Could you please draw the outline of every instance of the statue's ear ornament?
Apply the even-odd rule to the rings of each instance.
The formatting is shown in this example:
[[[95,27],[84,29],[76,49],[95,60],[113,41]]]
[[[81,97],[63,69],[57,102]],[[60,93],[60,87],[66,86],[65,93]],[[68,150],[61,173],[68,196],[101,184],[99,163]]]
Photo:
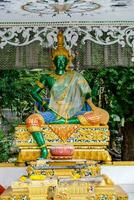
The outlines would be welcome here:
[[[64,56],[68,59],[68,63],[66,69],[66,70],[70,70],[71,69],[70,66],[72,62],[73,58],[73,57],[70,53],[64,46],[64,40],[63,33],[60,31],[57,36],[57,48],[53,50],[52,51],[52,59],[54,62],[55,57],[60,56]]]

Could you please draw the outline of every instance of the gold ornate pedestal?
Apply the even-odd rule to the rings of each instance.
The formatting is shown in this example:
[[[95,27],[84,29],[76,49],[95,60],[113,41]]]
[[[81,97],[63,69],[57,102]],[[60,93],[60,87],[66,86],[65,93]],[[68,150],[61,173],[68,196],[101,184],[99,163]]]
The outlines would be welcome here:
[[[93,161],[81,160],[54,160],[56,161],[51,160],[41,160],[35,161],[30,162],[27,168],[28,176],[21,176],[19,180],[12,183],[11,188],[9,188],[4,192],[0,198],[0,200],[126,200],[128,199],[127,195],[120,187],[115,185],[107,176],[101,175],[100,166],[97,162]]]
[[[60,200],[127,200],[128,198],[126,193],[118,186],[114,185],[112,181],[105,175],[101,175],[100,166],[97,162],[101,160],[107,162],[111,161],[111,157],[106,149],[109,143],[109,133],[108,126],[103,126],[93,127],[83,126],[77,125],[73,131],[69,132],[68,139],[64,140],[64,133],[62,137],[58,134],[67,128],[70,130],[71,125],[53,125],[56,127],[46,125],[42,127],[42,128],[48,149],[49,149],[51,145],[64,143],[74,145],[75,149],[75,152],[72,160],[44,160],[30,161],[35,160],[40,156],[40,151],[37,145],[32,136],[27,130],[25,125],[16,127],[16,132],[15,137],[16,143],[20,150],[18,161],[21,162],[27,161],[29,165],[27,168],[28,175],[20,177],[20,180],[12,183],[11,187],[6,190],[2,195],[0,199],[3,200]],[[59,133],[56,131],[59,130]],[[64,132],[68,133],[67,131]]]
[[[47,179],[43,181],[30,181],[29,183],[19,182],[19,181],[12,184],[12,188],[13,189],[9,188],[4,192],[0,198],[2,200],[53,200],[104,200],[127,200],[128,198],[126,193],[118,186],[113,185],[109,183],[110,184],[106,184],[106,182],[105,177],[102,177],[103,179],[104,180],[100,183],[86,182],[80,182],[80,180],[73,180],[71,183],[66,181],[65,183],[52,179]]]
[[[110,135],[109,131],[108,126],[97,126],[99,127],[91,126],[93,127],[89,126],[75,125],[78,127],[74,129],[74,130],[69,136],[65,143],[74,145],[75,149],[75,153],[74,154],[73,159],[82,159],[93,160],[109,162],[111,161],[111,157],[108,152],[107,149],[108,144],[109,146]],[[20,150],[19,156],[18,158],[18,162],[23,162],[32,160],[36,160],[39,156],[40,154],[40,150],[37,145],[32,136],[28,131],[25,125],[21,125],[17,127],[16,126],[16,130],[15,137],[16,143]],[[42,128],[44,136],[46,139],[46,144],[48,148],[48,150],[51,145],[57,144],[61,144],[64,142],[54,130],[53,125],[50,126],[45,124]],[[71,128],[71,125],[54,125],[62,134],[62,131],[70,126]]]

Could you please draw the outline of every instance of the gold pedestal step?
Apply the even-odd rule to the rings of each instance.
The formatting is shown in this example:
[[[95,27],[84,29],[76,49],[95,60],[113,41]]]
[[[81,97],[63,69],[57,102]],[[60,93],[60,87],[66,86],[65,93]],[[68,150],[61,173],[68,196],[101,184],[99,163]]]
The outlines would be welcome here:
[[[0,199],[3,200],[53,200],[92,200],[90,199],[97,200],[128,200],[127,195],[119,186],[115,186],[113,182],[105,175],[101,175],[100,170],[100,165],[95,161],[90,161],[83,159],[79,160],[75,159],[71,160],[53,160],[50,159],[46,160],[39,160],[30,162],[27,168],[28,175],[20,177],[19,181],[12,182],[11,188],[7,189],[2,195]]]
[[[108,151],[105,149],[101,147],[91,147],[85,146],[85,148],[80,147],[82,148],[75,147],[75,151],[73,157],[73,159],[84,159],[91,160],[104,161],[106,163],[111,163],[111,157]],[[18,162],[25,163],[23,162],[28,161],[37,160],[40,156],[40,149],[36,147],[36,148],[28,146],[26,147],[24,147],[20,148],[20,150],[18,158]],[[48,159],[50,158],[50,154],[49,152]],[[49,146],[48,149],[49,151]]]
[[[49,200],[53,199],[54,200],[92,200],[90,199],[99,200],[126,200],[128,199],[127,194],[123,191],[121,187],[114,185],[111,180],[107,177],[105,176],[101,176],[102,180],[100,181],[95,181],[95,177],[92,181],[83,180],[79,179],[75,180],[63,179],[47,179],[43,181],[32,181],[22,182],[18,181],[13,183],[11,189],[11,187],[6,190],[1,196],[0,199],[3,200],[14,200],[12,199],[21,200],[45,200],[45,199]]]
[[[101,169],[100,164],[96,161],[91,161],[83,159],[79,160],[80,159],[64,160],[55,160],[47,159],[49,160],[42,159],[44,160],[39,160],[26,163],[28,164],[27,171],[28,175],[28,179],[29,178],[33,180],[37,179],[38,180],[42,179],[42,180],[49,177],[50,178],[54,178],[55,176],[59,178],[64,177],[77,178],[88,177],[92,177],[100,176],[101,173]],[[24,178],[25,180],[25,177],[22,177],[22,179]]]

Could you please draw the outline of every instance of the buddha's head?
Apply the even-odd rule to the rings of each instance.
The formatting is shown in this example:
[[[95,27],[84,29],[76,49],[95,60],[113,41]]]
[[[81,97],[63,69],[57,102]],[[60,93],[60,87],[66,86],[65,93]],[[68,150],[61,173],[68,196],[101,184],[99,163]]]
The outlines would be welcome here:
[[[66,56],[60,55],[58,56],[56,56],[53,62],[54,62],[54,64],[56,68],[56,70],[55,70],[57,74],[61,74],[64,73],[64,72],[66,69],[68,62],[68,60]]]
[[[69,69],[71,63],[73,58],[72,56],[67,49],[65,49],[63,45],[64,41],[63,35],[62,32],[59,32],[57,38],[58,44],[56,49],[52,51],[52,58],[54,65],[54,66],[56,69],[56,73],[58,74],[62,74],[63,71],[64,73],[64,71]]]

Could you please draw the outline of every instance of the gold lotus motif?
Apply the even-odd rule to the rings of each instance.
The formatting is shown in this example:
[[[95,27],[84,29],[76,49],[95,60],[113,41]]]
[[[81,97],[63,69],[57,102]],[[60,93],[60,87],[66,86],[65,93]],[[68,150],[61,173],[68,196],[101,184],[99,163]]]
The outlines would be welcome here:
[[[65,142],[77,129],[78,127],[78,125],[72,124],[55,125],[53,124],[54,125],[49,125],[49,127],[61,140]]]

